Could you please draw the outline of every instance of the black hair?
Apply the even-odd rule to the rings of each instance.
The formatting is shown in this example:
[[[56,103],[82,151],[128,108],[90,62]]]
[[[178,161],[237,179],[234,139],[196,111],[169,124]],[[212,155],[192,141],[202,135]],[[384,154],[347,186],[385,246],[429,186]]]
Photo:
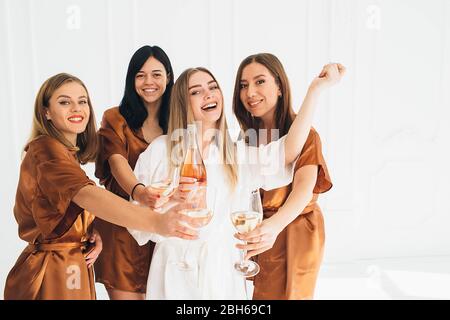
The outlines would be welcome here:
[[[159,124],[165,134],[167,133],[169,114],[169,104],[172,87],[174,83],[174,77],[171,63],[166,53],[159,46],[150,46],[146,45],[138,49],[133,55],[129,63],[126,80],[124,95],[119,106],[119,110],[121,114],[125,119],[129,127],[136,130],[141,128],[148,115],[147,110],[141,98],[137,93],[135,87],[135,77],[145,63],[150,57],[154,57],[164,66],[168,79],[169,80],[162,98],[161,105],[159,112]]]

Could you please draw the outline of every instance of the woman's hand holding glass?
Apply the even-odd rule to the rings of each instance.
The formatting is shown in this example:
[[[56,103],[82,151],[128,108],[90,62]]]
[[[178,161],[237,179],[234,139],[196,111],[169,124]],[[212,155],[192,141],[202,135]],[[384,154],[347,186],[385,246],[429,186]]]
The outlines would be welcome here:
[[[198,183],[196,178],[186,177],[180,177],[178,188],[176,190],[173,196],[173,199],[178,201],[181,202],[185,202],[189,196],[190,198],[189,202],[195,202],[198,200],[195,198],[201,198],[203,194],[200,192],[199,187],[203,187],[205,186],[202,186]],[[207,189],[203,188],[202,190],[206,190]]]
[[[179,183],[179,167],[172,168],[169,173],[165,174],[159,166],[155,171],[153,175],[150,180],[150,184],[146,187],[142,186],[137,187],[134,193],[134,199],[140,203],[151,208],[156,211],[165,211],[168,209],[164,209],[164,205],[166,205],[174,194],[178,187]]]
[[[189,226],[194,225],[196,222],[195,218],[186,215],[181,212],[191,206],[184,203],[180,203],[172,207],[166,212],[157,216],[157,225],[155,229],[159,230],[159,234],[165,237],[177,237],[186,240],[194,240],[198,239],[198,230],[195,229]]]
[[[245,242],[245,244],[237,244],[237,248],[241,249],[246,251],[245,260],[247,260],[254,256],[255,256],[272,248],[276,240],[278,235],[285,228],[285,224],[277,220],[277,216],[273,214],[273,216],[269,218],[262,221],[254,230],[247,233],[239,233],[235,234],[236,238]]]
[[[249,202],[245,201],[237,204],[232,204],[232,211],[230,216],[232,223],[239,234],[245,234],[250,232],[257,228],[257,226],[261,223],[263,216],[263,210],[260,197],[258,190],[253,190],[249,199]],[[235,270],[244,277],[252,277],[259,273],[260,269],[259,265],[252,261],[246,260],[248,255],[245,249],[247,244],[244,242],[246,246],[241,246],[241,260],[234,265]]]
[[[153,209],[159,209],[169,201],[170,195],[166,196],[162,195],[160,191],[149,186],[146,187],[139,185],[136,189],[134,193],[134,199],[141,204],[149,207]]]
[[[190,208],[181,210],[180,212],[195,219],[191,225],[194,228],[201,228],[207,225],[210,221],[214,213],[212,208],[213,204],[208,205],[207,196],[207,190],[206,186],[198,186],[187,193],[186,198],[183,202]],[[213,189],[208,191],[209,192],[209,196],[214,203],[215,199],[215,192]]]

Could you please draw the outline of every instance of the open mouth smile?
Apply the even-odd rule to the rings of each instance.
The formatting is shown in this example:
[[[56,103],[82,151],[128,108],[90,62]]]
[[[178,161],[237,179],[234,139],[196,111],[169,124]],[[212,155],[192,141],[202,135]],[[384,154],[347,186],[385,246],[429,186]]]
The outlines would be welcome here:
[[[203,106],[200,108],[204,111],[209,111],[213,110],[217,108],[217,103],[213,102],[215,103],[210,103]]]
[[[72,116],[67,119],[69,122],[77,124],[81,123],[84,119],[84,117],[79,115],[75,115],[77,116]]]
[[[146,93],[153,93],[158,91],[158,89],[154,88],[147,88],[142,90]]]

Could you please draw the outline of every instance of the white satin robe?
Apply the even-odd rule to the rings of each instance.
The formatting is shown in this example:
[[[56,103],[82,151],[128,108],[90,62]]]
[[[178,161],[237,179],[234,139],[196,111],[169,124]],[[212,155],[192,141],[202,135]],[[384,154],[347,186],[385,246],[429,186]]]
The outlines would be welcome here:
[[[234,270],[234,264],[240,260],[239,250],[235,246],[238,240],[233,237],[236,232],[231,222],[230,213],[235,204],[241,201],[248,201],[251,191],[260,188],[269,190],[285,186],[292,182],[295,161],[286,167],[284,155],[284,137],[267,145],[257,148],[248,146],[242,141],[238,141],[236,145],[238,164],[238,186],[233,192],[230,187],[222,165],[217,162],[218,149],[215,144],[211,144],[208,159],[204,160],[207,173],[207,196],[208,206],[214,210],[213,218],[207,226],[201,229],[200,238],[194,241],[184,240],[177,238],[167,238],[151,233],[134,230],[128,230],[140,245],[145,245],[149,240],[156,242],[148,277],[146,299],[219,299],[223,300],[234,299],[248,299],[245,279]],[[169,165],[167,157],[167,135],[156,138],[140,156],[136,164],[134,172],[140,182],[149,185],[151,177],[156,173],[162,176],[167,176]],[[190,271],[179,270],[177,262],[182,261],[185,253],[186,260],[192,267]],[[216,190],[215,204],[211,198],[211,187]]]

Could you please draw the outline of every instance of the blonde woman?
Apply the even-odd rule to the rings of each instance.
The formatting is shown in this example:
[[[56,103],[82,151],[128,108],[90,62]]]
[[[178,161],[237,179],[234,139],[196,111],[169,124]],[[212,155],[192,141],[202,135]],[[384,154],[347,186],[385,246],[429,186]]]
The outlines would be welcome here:
[[[156,237],[150,233],[128,230],[142,246],[150,240],[157,242],[150,267],[147,291],[147,299],[243,299],[247,298],[244,278],[233,269],[234,263],[239,260],[239,251],[235,248],[234,229],[230,220],[231,204],[239,203],[253,190],[260,188],[268,190],[289,184],[292,180],[295,161],[301,151],[309,132],[315,107],[317,103],[318,94],[310,94],[306,96],[298,118],[293,122],[288,134],[279,140],[259,148],[247,146],[243,140],[234,144],[230,138],[223,110],[224,105],[222,92],[214,76],[205,68],[192,68],[182,73],[174,85],[171,102],[168,135],[157,138],[141,155],[136,165],[135,174],[143,183],[148,184],[150,178],[156,171],[164,168],[167,172],[181,161],[185,152],[184,144],[176,141],[180,134],[180,129],[185,129],[188,124],[197,123],[200,138],[198,144],[205,162],[207,174],[207,188],[217,190],[214,203],[208,198],[209,207],[214,209],[214,215],[210,223],[203,229],[201,239],[194,241],[181,241],[172,238]],[[341,75],[330,73],[326,70],[312,83],[330,85],[339,81]],[[191,267],[188,271],[177,268],[177,261],[187,260]]]
[[[23,300],[28,299],[96,299],[92,265],[101,249],[98,235],[93,238],[97,243],[87,241],[91,238],[94,215],[115,224],[158,233],[168,236],[178,236],[187,239],[196,239],[196,233],[179,223],[193,221],[173,210],[165,217],[148,209],[137,206],[95,185],[86,175],[79,165],[95,160],[97,148],[96,139],[95,118],[88,92],[82,81],[72,75],[61,73],[50,78],[43,83],[36,97],[33,120],[33,127],[30,139],[24,150],[26,152],[21,165],[14,209],[14,214],[18,224],[20,238],[28,243],[7,277],[4,295],[5,299]],[[89,247],[94,247],[93,251],[89,252]]]

